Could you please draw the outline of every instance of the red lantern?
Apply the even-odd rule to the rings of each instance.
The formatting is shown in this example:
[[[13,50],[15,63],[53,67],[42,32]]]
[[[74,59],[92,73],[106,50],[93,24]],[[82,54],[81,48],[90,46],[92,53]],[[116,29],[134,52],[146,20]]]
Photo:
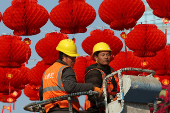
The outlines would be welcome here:
[[[24,90],[24,94],[28,97],[29,97],[30,100],[33,101],[39,100],[39,91],[37,91],[33,90],[30,84],[26,85],[26,86]]]
[[[142,68],[141,64],[142,60],[141,58],[134,56],[132,52],[130,51],[126,51],[128,52],[121,52],[116,55],[113,61],[111,61],[109,65],[115,70],[118,70],[122,68],[132,67],[133,68]],[[134,71],[126,71],[128,72],[123,72],[123,74],[135,75],[139,75],[141,73]]]
[[[166,36],[161,30],[157,29],[157,26],[153,24],[142,24],[135,26],[134,29],[127,34],[127,38],[125,39],[125,43],[128,48],[134,51],[134,55],[141,57],[151,57],[155,56],[157,51],[159,51],[165,47],[167,41]]]
[[[82,56],[80,56],[76,58],[76,61],[73,68],[76,75],[77,81],[79,83],[84,83],[84,79],[86,66],[86,58]]]
[[[170,19],[170,13],[169,15],[170,9],[169,7],[170,3],[168,0],[162,0],[164,1],[160,0],[146,0],[149,5],[152,10],[153,8],[153,14],[158,17],[162,18],[166,18]]]
[[[10,86],[16,88],[17,90],[22,83],[22,79],[23,80],[21,75],[21,71],[19,69],[15,68],[0,68],[0,73],[1,71],[0,75],[3,79],[3,81],[2,82],[6,84],[3,84],[8,86],[10,82]],[[10,75],[10,80],[9,78]]]
[[[7,8],[3,14],[3,23],[9,28],[15,31],[12,33],[15,35],[25,35],[23,36],[30,35],[34,35],[40,33],[40,28],[45,25],[48,20],[49,16],[48,11],[42,6],[38,4],[37,5],[37,0],[13,0],[11,4],[12,4],[11,6]]]
[[[60,32],[68,34],[81,33],[83,33],[87,31],[86,27],[90,25],[95,19],[96,15],[95,9],[91,6],[84,1],[86,0],[60,0],[58,5],[51,10],[50,15],[50,19],[53,24],[54,25],[60,28]]]
[[[85,56],[86,60],[86,67],[90,66],[91,65],[96,63],[92,57],[93,56]]]
[[[41,58],[43,59],[46,64],[52,64],[59,58],[59,54],[57,50],[56,49],[57,46],[60,41],[64,39],[68,39],[68,35],[60,33],[53,32],[51,33],[47,33],[45,36],[45,38],[42,38],[42,39],[38,41],[35,47],[36,51]]]
[[[9,95],[5,95],[3,94],[1,98],[0,96],[0,101],[4,103],[11,103],[16,102],[16,99],[12,97]]]
[[[8,81],[4,81],[4,80],[2,82],[5,82],[5,83],[0,83],[0,86],[1,88],[0,88],[0,93],[5,93],[5,94],[9,94],[9,84]],[[14,91],[16,89],[12,87],[10,88],[11,89],[11,91]],[[0,80],[1,81],[1,80]]]
[[[95,30],[91,31],[90,35],[92,36],[87,37],[82,43],[82,47],[85,52],[90,55],[92,54],[93,49],[94,45],[100,42],[104,42],[108,44],[110,47],[112,51],[112,54],[115,55],[119,53],[123,46],[123,43],[122,42],[118,37],[114,36],[114,31],[113,31],[109,29],[106,29],[102,30]]]
[[[26,62],[26,54],[28,54],[28,59],[30,58],[31,54],[31,50],[29,46],[29,45],[26,44],[21,41],[22,37],[18,36],[5,35],[1,35],[3,36],[0,36],[0,64],[1,68],[2,66],[5,67],[20,67],[22,63]]]
[[[155,57],[147,58],[147,60],[149,64],[151,69],[155,70],[157,75],[170,75],[170,45],[166,45],[165,48],[160,51],[158,51],[156,56]]]
[[[136,25],[137,21],[140,19],[143,14],[145,10],[145,8],[144,3],[140,0],[104,0],[101,4],[99,8],[99,15],[102,21],[111,26],[109,27],[115,30],[122,30],[132,28]]]
[[[39,61],[36,65],[36,66],[31,69],[30,69],[28,77],[31,85],[35,85],[36,86],[41,85],[41,81],[43,76],[43,72],[44,73],[46,69],[50,67],[50,65],[45,64],[44,61]]]
[[[21,68],[19,70],[21,71],[22,79],[22,83],[21,81],[22,85],[26,86],[25,85],[29,83],[28,74],[30,70],[29,68],[25,67],[25,64],[22,64]]]

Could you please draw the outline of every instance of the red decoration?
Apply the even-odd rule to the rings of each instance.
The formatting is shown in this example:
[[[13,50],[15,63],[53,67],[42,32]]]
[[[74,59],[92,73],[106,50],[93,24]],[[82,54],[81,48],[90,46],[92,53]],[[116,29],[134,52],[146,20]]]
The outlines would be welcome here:
[[[73,43],[76,43],[76,39],[74,38],[71,39],[75,42]]]
[[[12,79],[13,78],[13,74],[9,73],[7,73],[6,76],[8,79]]]
[[[114,36],[114,31],[113,31],[109,29],[106,29],[102,30],[95,30],[91,31],[90,35],[92,36],[87,37],[82,43],[82,47],[85,52],[90,55],[92,54],[93,49],[94,45],[100,42],[104,42],[108,44],[110,47],[112,51],[112,54],[115,55],[119,53],[123,46],[123,43],[122,42],[118,37]]]
[[[160,0],[146,0],[149,5],[152,10],[153,8],[153,14],[158,17],[163,18],[169,18],[170,20],[170,12],[169,14],[170,10],[170,7],[169,9],[170,2],[167,0],[162,0],[164,1]]]
[[[31,40],[28,38],[26,38],[22,41],[25,43],[29,45],[31,45]]]
[[[15,35],[25,35],[23,36],[30,35],[34,35],[40,33],[40,28],[45,25],[48,20],[49,16],[48,11],[42,6],[36,3],[39,1],[35,0],[13,0],[11,4],[12,4],[11,6],[7,8],[3,14],[3,23],[9,28],[15,31],[12,33]]]
[[[12,103],[14,101],[13,98],[7,98],[7,102]]]
[[[82,56],[80,56],[76,58],[76,61],[73,68],[76,75],[77,81],[79,83],[84,83],[84,79],[86,66],[86,58]]]
[[[143,14],[145,10],[145,8],[144,3],[140,0],[104,0],[101,4],[99,8],[99,15],[102,21],[111,26],[109,27],[115,30],[122,30],[132,28],[136,25],[137,21],[140,19]]]
[[[163,79],[162,82],[163,85],[169,85],[169,80],[167,79]]]
[[[168,24],[170,21],[168,18],[163,18],[162,21],[164,24]]]
[[[22,41],[28,45],[31,45],[31,40],[28,38],[26,38]],[[26,54],[26,64],[28,64],[28,55],[29,49],[28,47]]]
[[[167,41],[166,36],[161,30],[157,29],[157,26],[153,24],[142,24],[135,26],[134,29],[127,34],[127,38],[125,39],[125,43],[128,48],[134,51],[134,55],[141,57],[151,57],[155,56],[157,51],[159,51],[165,47]]]
[[[14,97],[16,97],[18,94],[15,90],[11,95]]]
[[[96,63],[92,57],[93,56],[85,56],[86,60],[86,67],[90,66],[91,65]]]
[[[21,68],[19,69],[21,72],[22,78],[22,82],[20,83],[24,86],[29,83],[28,72],[29,74],[30,69],[26,67],[25,68],[25,64],[22,64]],[[24,88],[19,88],[22,89]]]
[[[123,39],[127,38],[127,34],[124,32],[123,31],[120,35],[121,38]]]
[[[42,38],[42,39],[38,41],[35,47],[36,51],[41,58],[43,59],[46,64],[52,64],[59,58],[59,54],[57,50],[56,49],[57,46],[60,41],[64,39],[68,39],[68,35],[60,33],[53,32],[51,33],[47,33],[45,36],[45,38]]]
[[[80,56],[76,58],[76,61],[73,68],[76,75],[77,81],[79,83],[84,83],[85,73],[85,69],[89,66],[96,63],[92,58],[91,56],[87,56],[83,57],[85,56]]]
[[[13,102],[13,110],[15,110],[15,102]]]
[[[15,68],[0,68],[0,73],[1,71],[0,76],[4,79],[1,81],[5,84],[4,85],[8,86],[10,82],[10,86],[15,88],[18,89],[21,84],[23,79],[22,80],[21,71],[19,69]],[[10,80],[8,77],[10,76]],[[10,72],[10,75],[9,74]],[[6,76],[7,75],[9,76]]]
[[[88,26],[94,21],[96,17],[96,13],[94,8],[85,2],[85,0],[60,0],[58,5],[51,10],[50,15],[50,19],[53,24],[54,25],[60,28],[60,32],[68,34],[81,33],[83,33],[87,31],[87,29],[86,27]]]
[[[0,58],[0,66],[7,67],[20,67],[22,63],[26,62],[26,52],[28,55],[28,59],[30,58],[31,54],[31,50],[29,46],[29,45],[26,44],[21,41],[22,39],[23,38],[19,36],[3,35],[1,36],[0,37],[0,55],[1,53]]]
[[[6,109],[6,106],[3,106],[2,111],[2,113],[4,112],[4,109]]]
[[[2,13],[0,11],[0,23],[2,19]]]
[[[7,103],[11,103],[16,102],[16,98],[11,97],[10,95],[6,95],[2,94],[2,96],[0,98],[0,102]]]
[[[37,91],[33,90],[30,84],[26,85],[26,86],[24,90],[24,94],[28,97],[29,97],[30,100],[33,101],[39,100],[39,91]]]
[[[32,89],[36,91],[39,91],[41,85],[36,85],[38,86],[32,85],[31,84]]]
[[[163,76],[155,75],[154,78],[158,79],[161,83],[163,85],[168,86],[170,82],[170,76],[165,75]]]
[[[170,45],[166,45],[161,51],[158,51],[156,56],[155,57],[147,58],[147,60],[149,64],[151,69],[155,70],[157,75],[170,75]]]
[[[115,70],[118,70],[122,68],[132,67],[133,68],[142,68],[141,64],[142,60],[141,58],[134,56],[132,52],[130,51],[126,51],[128,52],[121,52],[116,55],[113,61],[111,61],[109,65]],[[133,75],[137,75],[141,73],[134,71],[126,71],[128,72],[123,72],[123,74]]]
[[[41,85],[41,82],[43,74],[44,73],[46,69],[50,67],[50,65],[45,64],[44,61],[39,61],[36,65],[36,66],[31,69],[30,69],[28,77],[31,85],[35,85],[36,86]]]
[[[5,80],[2,81],[1,79],[0,81],[4,82],[6,83],[0,83],[0,88],[1,86],[0,90],[0,94],[1,93],[9,94],[9,85],[8,81],[3,81]],[[11,91],[14,91],[16,89],[12,87],[11,86]]]
[[[10,110],[10,106],[9,107],[8,105],[7,110]]]
[[[147,65],[148,67],[148,61],[144,60],[142,62],[141,60],[141,65],[144,69]]]

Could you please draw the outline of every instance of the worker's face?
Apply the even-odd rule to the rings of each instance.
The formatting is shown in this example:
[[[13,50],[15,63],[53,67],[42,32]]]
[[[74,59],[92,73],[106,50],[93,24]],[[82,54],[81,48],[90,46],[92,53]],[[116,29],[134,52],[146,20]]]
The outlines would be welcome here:
[[[95,55],[94,57],[97,62],[102,65],[109,65],[111,56],[111,53],[108,51],[101,51],[98,55],[98,56]]]
[[[76,57],[64,56],[63,61],[69,65],[67,66],[73,67],[75,63],[76,59]]]

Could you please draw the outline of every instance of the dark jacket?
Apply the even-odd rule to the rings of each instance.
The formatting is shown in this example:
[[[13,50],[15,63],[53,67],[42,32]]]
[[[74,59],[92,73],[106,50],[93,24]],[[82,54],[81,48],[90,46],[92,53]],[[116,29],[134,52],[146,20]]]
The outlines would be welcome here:
[[[70,67],[66,67],[68,68],[63,69],[62,74],[62,80],[65,91],[68,93],[82,92],[85,91],[94,90],[94,87],[92,83],[87,83],[85,84],[81,83],[77,83],[75,74],[72,68]],[[43,83],[41,83],[41,86],[39,91],[40,99],[41,100],[43,100]],[[62,64],[67,65],[66,63],[60,60],[58,60],[56,61]]]
[[[91,83],[95,86],[101,88],[103,83],[102,75],[100,71],[98,70],[91,70],[92,69],[97,68],[101,70],[107,75],[111,73],[111,67],[109,66],[108,65],[107,69],[100,65],[99,66],[96,62],[96,64],[93,64],[91,65],[86,68],[85,73],[87,73],[85,77],[85,83]],[[117,89],[117,84],[113,76],[112,79],[113,80],[111,80],[114,87],[113,91],[116,91]],[[95,96],[88,96],[88,100],[95,104],[96,99]],[[103,101],[103,98],[102,98],[97,101]],[[90,69],[91,71],[89,71]]]

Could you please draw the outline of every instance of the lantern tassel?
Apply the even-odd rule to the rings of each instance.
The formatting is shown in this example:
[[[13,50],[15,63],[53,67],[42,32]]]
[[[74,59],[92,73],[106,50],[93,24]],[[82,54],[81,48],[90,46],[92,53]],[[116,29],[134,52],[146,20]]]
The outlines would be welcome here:
[[[125,35],[124,38],[127,38],[126,33],[127,35],[127,30],[125,28],[124,31]],[[125,45],[125,51],[127,54],[127,49],[126,44]],[[125,39],[124,42],[125,43]]]
[[[28,64],[28,50],[26,53],[26,64]]]
[[[168,93],[166,88],[166,98],[168,101]]]
[[[9,82],[9,95],[11,95],[11,87]]]
[[[15,110],[15,102],[13,102],[13,110]]]
[[[166,26],[165,33],[167,39],[167,23]]]
[[[10,106],[10,113],[12,112],[11,107],[11,103]]]
[[[2,112],[3,113],[4,109],[4,107],[3,105]]]
[[[125,44],[125,51],[127,54],[127,48]]]

